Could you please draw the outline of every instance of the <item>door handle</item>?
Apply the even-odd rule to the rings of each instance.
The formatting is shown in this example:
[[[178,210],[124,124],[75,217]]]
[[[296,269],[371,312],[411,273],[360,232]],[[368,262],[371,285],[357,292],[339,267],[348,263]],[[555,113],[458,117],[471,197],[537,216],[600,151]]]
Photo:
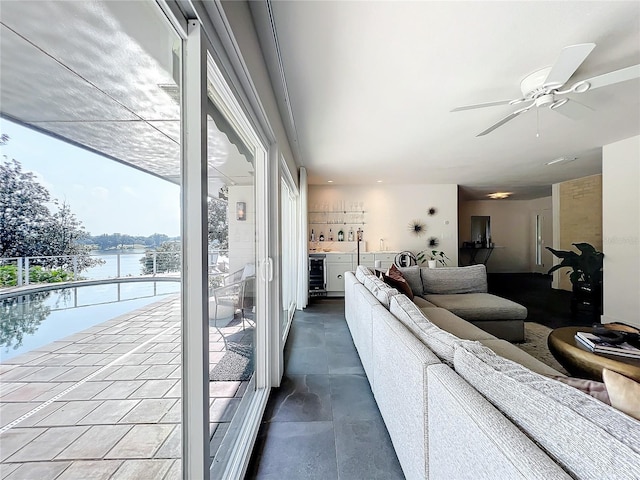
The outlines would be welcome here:
[[[262,263],[261,274],[262,279],[267,282],[271,282],[273,279],[273,262],[271,257],[267,257]]]

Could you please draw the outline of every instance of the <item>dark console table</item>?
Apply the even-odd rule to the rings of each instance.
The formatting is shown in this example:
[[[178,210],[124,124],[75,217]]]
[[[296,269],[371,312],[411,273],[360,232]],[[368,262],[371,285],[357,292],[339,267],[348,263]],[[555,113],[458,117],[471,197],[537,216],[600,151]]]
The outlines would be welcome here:
[[[478,264],[482,264],[486,265],[495,247],[482,247],[478,248],[474,247],[460,247],[460,262],[462,266],[466,266]],[[465,259],[469,260],[465,263]]]

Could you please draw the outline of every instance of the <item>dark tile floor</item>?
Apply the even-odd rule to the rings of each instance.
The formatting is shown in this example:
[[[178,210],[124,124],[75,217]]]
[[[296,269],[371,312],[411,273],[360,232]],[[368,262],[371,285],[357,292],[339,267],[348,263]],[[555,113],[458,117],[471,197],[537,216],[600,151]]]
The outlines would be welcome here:
[[[246,478],[289,480],[304,479],[342,479],[346,480],[371,479],[404,479],[403,474],[384,423],[376,404],[349,332],[344,316],[344,298],[331,299],[314,299],[308,308],[295,315],[285,350],[285,372],[281,387],[273,390],[260,429]]]
[[[528,315],[526,321],[539,323],[551,328],[557,328],[565,326],[589,326],[600,321],[600,314],[590,315],[582,311],[571,313],[571,304],[572,292],[551,288],[552,276],[534,273],[523,273],[507,274],[497,273],[488,275],[488,282],[489,292],[517,302],[526,307],[528,311]]]

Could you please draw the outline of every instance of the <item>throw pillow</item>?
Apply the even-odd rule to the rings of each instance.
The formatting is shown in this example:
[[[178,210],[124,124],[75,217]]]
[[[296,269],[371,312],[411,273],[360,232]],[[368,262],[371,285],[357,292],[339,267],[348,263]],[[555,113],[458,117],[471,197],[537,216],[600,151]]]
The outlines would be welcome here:
[[[605,384],[601,382],[572,377],[560,376],[552,376],[551,378],[578,389],[599,400],[611,406],[611,402]]]
[[[462,267],[446,267],[433,269],[421,267],[421,276],[424,294],[453,294],[476,293],[488,293],[486,268],[482,263],[477,265]]]
[[[423,288],[421,274],[421,268],[416,265],[415,266],[405,267],[399,267],[398,269],[402,274],[405,279],[408,283],[414,295],[423,295]]]
[[[413,301],[414,295],[408,283],[402,274],[395,265],[392,265],[386,275],[383,272],[383,279],[386,283],[392,287],[396,288],[399,292],[404,294],[411,300]]]
[[[612,406],[617,409],[640,421],[640,384],[629,378],[621,374],[604,368],[602,374],[605,385],[608,391]]]

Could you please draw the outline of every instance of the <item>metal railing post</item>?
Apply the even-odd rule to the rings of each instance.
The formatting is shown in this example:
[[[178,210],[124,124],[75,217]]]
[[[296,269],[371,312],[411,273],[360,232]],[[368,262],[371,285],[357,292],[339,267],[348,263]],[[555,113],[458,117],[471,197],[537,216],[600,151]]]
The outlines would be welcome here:
[[[29,274],[29,257],[25,257],[25,285],[29,285],[30,281]]]
[[[22,286],[23,284],[23,259],[24,258],[21,257],[17,258],[17,273],[16,271],[17,277],[17,286]]]
[[[121,262],[120,253],[117,253],[117,270],[116,277],[119,278],[120,278],[121,274]]]
[[[157,272],[157,253],[155,250],[153,253],[153,275],[155,276]]]

